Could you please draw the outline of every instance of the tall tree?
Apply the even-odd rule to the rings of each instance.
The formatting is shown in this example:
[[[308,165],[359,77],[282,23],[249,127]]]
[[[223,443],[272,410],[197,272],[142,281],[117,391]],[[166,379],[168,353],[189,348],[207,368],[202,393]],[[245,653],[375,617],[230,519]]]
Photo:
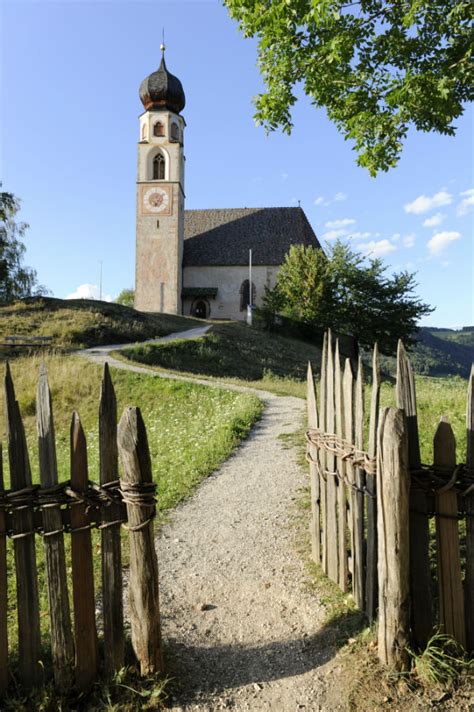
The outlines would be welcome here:
[[[372,175],[395,166],[401,153],[404,139],[411,124],[419,130],[454,135],[454,120],[463,113],[463,104],[474,98],[472,51],[474,35],[473,24],[473,6],[470,0],[307,0],[223,0],[231,16],[237,20],[245,37],[257,37],[259,65],[267,90],[256,98],[256,120],[270,131],[280,127],[287,133],[292,132],[291,109],[296,100],[295,86],[300,84],[315,106],[325,108],[329,117],[346,139],[351,139],[358,154],[358,164],[367,168]]]
[[[22,240],[28,226],[25,222],[17,222],[16,217],[20,207],[18,199],[11,193],[0,191],[0,303],[6,302],[34,295],[39,295],[47,293],[46,288],[38,284],[36,271],[22,264],[23,259],[26,249]]]
[[[390,276],[386,274],[387,268],[380,259],[368,259],[341,242],[337,242],[325,256],[321,249],[299,245],[291,247],[278,274],[275,288],[267,291],[264,301],[264,308],[267,312],[280,313],[292,319],[325,329],[332,328],[336,333],[354,335],[362,346],[372,346],[376,340],[382,353],[389,354],[395,353],[399,337],[409,344],[413,341],[419,318],[434,311],[428,304],[422,302],[414,293],[416,288],[414,273],[403,272]]]

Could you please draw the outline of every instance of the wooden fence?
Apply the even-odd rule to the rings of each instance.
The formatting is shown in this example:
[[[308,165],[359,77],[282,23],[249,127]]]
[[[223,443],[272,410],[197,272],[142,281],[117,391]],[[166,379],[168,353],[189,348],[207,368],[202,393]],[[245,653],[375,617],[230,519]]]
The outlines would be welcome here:
[[[423,647],[435,629],[440,628],[469,650],[474,650],[474,366],[468,385],[466,430],[467,442],[467,464],[457,464],[454,434],[446,418],[442,417],[434,436],[434,461],[432,465],[421,464],[414,375],[402,342],[398,346],[396,390],[397,408],[379,409],[380,391],[380,371],[377,347],[373,351],[368,435],[365,414],[365,384],[361,358],[355,376],[348,358],[341,367],[338,343],[334,347],[330,331],[324,339],[318,399],[312,370],[309,364],[307,400],[308,411],[307,456],[310,464],[312,513],[311,526],[312,557],[343,591],[351,591],[358,607],[366,612],[370,623],[378,616],[378,649],[380,660],[401,670],[407,665],[407,642]]]
[[[80,691],[88,691],[102,668],[108,675],[124,666],[124,637],[121,544],[120,527],[128,529],[130,552],[129,591],[132,644],[142,675],[162,670],[157,562],[153,534],[155,500],[146,430],[138,408],[126,408],[118,426],[115,394],[107,365],[103,375],[99,412],[99,441],[100,483],[89,482],[86,437],[78,414],[73,412],[70,431],[70,480],[59,483],[52,404],[45,365],[40,370],[36,403],[40,484],[33,484],[25,433],[10,371],[7,364],[5,383],[7,440],[11,487],[6,491],[0,467],[0,695],[4,694],[8,686],[9,656],[7,621],[7,593],[11,581],[7,569],[7,536],[13,540],[18,624],[18,677],[23,690],[40,685],[44,679],[44,645],[41,640],[36,540],[39,535],[44,541],[44,574],[48,593],[50,650],[55,683],[64,691],[73,686]],[[95,526],[101,531],[103,638],[103,661],[99,657],[91,532]],[[67,565],[65,535],[71,536],[71,569]],[[72,587],[73,624],[72,628],[69,592]],[[122,463],[122,478],[118,479],[118,457]]]

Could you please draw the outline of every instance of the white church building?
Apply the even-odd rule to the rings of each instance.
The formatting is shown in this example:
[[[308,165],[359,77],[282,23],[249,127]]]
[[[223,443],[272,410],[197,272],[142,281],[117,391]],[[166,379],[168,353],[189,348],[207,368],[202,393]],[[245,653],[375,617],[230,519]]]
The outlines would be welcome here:
[[[249,270],[249,250],[252,250],[252,304],[260,305],[266,287],[274,287],[278,270],[292,244],[320,245],[301,207],[252,208],[185,210],[184,174],[185,170],[184,144],[185,122],[182,113],[185,106],[185,95],[180,80],[167,70],[162,46],[163,57],[159,68],[142,82],[139,93],[144,109],[139,119],[140,139],[138,145],[135,304],[137,310],[181,314],[213,319],[245,319],[250,297]]]

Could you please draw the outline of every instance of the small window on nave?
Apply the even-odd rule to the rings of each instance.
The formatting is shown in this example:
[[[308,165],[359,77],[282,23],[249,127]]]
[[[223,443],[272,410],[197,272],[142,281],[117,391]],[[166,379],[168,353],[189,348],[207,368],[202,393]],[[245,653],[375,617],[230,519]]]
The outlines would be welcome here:
[[[165,159],[162,153],[158,153],[153,160],[153,180],[165,180]]]
[[[179,125],[173,122],[171,125],[171,138],[174,140],[179,141]]]
[[[141,136],[141,140],[146,140],[147,138],[147,125],[145,124],[142,125]]]
[[[165,136],[164,125],[162,122],[159,121],[154,124],[153,131],[153,133],[155,137],[161,137]]]

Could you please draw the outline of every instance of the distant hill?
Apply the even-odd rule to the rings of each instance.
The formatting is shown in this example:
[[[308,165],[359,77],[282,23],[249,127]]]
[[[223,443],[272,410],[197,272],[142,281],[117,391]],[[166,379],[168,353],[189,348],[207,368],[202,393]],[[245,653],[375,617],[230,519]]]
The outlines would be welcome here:
[[[472,363],[474,363],[474,327],[469,326],[459,330],[443,328],[422,327],[417,336],[417,342],[410,350],[410,357],[412,365],[416,373],[432,376],[453,376],[457,375],[465,378],[469,376]],[[382,357],[382,368],[392,374],[396,373],[396,362],[394,358],[388,357]]]
[[[164,314],[144,313],[122,305],[95,300],[82,299],[68,300],[46,297],[26,299],[0,307],[0,343],[6,335],[53,336],[53,348],[75,348],[114,343],[126,343],[145,340],[202,325],[202,322],[191,318]]]

